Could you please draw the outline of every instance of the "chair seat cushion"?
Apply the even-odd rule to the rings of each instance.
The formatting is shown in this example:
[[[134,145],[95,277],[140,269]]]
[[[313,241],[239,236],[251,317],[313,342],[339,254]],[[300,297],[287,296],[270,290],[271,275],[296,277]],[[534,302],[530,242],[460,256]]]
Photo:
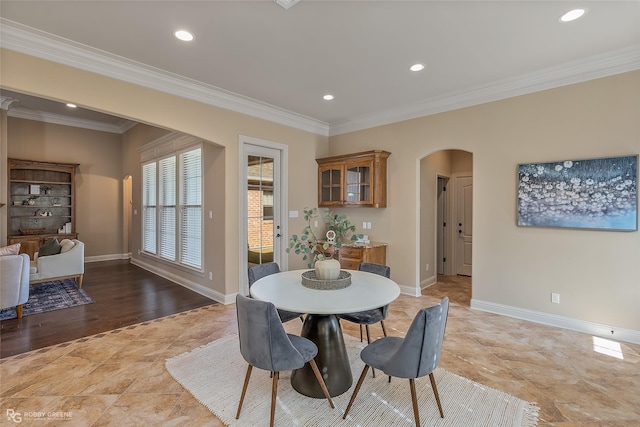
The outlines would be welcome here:
[[[315,343],[306,338],[291,334],[287,334],[292,344],[298,351],[304,359],[305,363],[312,359],[317,355],[318,349]]]
[[[396,353],[404,341],[404,339],[399,337],[385,337],[377,340],[370,344],[361,351],[361,359],[368,365],[374,368],[382,370],[384,365],[390,357]]]
[[[384,320],[384,317],[381,309],[377,308],[377,309],[368,310],[359,312],[351,313],[339,314],[338,317],[340,318],[357,324],[368,325],[374,324]]]
[[[292,312],[278,309],[277,311],[282,323],[284,323],[294,319],[298,318],[303,315],[300,313]]]

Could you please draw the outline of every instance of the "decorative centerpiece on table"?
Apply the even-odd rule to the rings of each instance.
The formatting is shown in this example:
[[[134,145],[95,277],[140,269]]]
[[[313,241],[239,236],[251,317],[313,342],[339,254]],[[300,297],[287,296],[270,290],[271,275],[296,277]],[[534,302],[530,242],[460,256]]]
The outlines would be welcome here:
[[[349,222],[346,214],[336,214],[324,208],[321,212],[318,208],[305,208],[303,212],[307,225],[300,235],[294,234],[290,237],[287,252],[302,255],[302,259],[308,261],[308,267],[316,269],[309,272],[305,272],[302,277],[302,282],[305,286],[318,289],[339,289],[350,285],[350,273],[340,270],[340,262],[334,258],[345,240],[354,241],[363,236],[354,234],[356,227]],[[322,239],[318,238],[311,225],[311,220],[319,217],[321,214],[324,220],[326,231]]]

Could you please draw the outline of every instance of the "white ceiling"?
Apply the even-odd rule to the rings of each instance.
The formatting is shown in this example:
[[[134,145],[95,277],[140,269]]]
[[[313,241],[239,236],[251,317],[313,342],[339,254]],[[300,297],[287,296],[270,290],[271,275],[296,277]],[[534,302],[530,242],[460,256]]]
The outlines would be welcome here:
[[[98,1],[1,1],[1,46],[119,78],[320,133],[335,134],[559,86],[640,68],[640,1],[351,1],[303,0],[286,10],[272,1]],[[560,24],[558,18],[565,12],[578,6],[587,8],[587,14],[575,22]],[[176,29],[188,29],[196,38],[188,44],[172,37]],[[427,69],[416,74],[407,69],[417,61],[425,64]],[[328,92],[336,98],[329,103],[321,98]]]

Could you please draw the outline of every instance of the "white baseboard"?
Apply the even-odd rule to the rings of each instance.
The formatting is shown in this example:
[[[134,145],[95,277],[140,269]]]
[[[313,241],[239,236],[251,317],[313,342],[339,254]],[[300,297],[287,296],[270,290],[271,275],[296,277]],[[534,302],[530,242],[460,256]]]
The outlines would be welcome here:
[[[471,302],[471,308],[473,309],[516,318],[533,322],[567,329],[585,333],[618,341],[623,341],[636,344],[640,344],[640,331],[571,318],[557,315],[510,306],[472,299]]]
[[[111,254],[94,256],[86,257],[84,258],[85,263],[98,262],[103,261],[118,260],[127,259],[131,258],[131,253],[126,253],[128,254]]]
[[[401,294],[404,294],[412,296],[417,297],[421,295],[421,289],[414,287],[406,286],[398,284],[399,285]]]
[[[235,303],[236,294],[229,295],[225,295],[212,289],[203,286],[199,284],[152,265],[138,259],[132,258],[131,263],[137,266],[160,276],[175,283],[202,295],[225,305]]]

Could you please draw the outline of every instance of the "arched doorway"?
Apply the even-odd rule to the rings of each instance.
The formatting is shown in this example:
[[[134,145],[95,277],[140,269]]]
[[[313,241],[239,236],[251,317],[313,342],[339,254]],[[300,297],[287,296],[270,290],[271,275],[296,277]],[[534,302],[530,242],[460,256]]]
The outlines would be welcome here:
[[[452,149],[439,151],[426,156],[420,160],[420,229],[419,242],[420,287],[424,288],[437,282],[439,275],[456,276],[454,275],[471,276],[472,256],[472,211],[473,157],[471,152]]]

